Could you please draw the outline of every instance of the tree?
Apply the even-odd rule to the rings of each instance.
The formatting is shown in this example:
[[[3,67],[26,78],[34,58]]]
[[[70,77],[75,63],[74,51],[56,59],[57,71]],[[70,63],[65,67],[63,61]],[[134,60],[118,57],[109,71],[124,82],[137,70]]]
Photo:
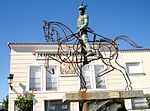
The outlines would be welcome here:
[[[19,111],[28,111],[33,110],[31,109],[33,104],[33,100],[34,94],[33,93],[25,92],[24,93],[17,96],[16,100],[16,104],[19,109]]]
[[[149,109],[150,107],[150,94],[145,94],[145,97],[147,101]]]
[[[4,100],[3,98],[3,103],[4,111],[8,111],[8,94]]]

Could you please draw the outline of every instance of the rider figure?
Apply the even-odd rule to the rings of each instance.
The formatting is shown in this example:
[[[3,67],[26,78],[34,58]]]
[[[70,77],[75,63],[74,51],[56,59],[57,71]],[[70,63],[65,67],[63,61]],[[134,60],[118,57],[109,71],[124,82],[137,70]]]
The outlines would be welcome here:
[[[93,54],[90,44],[88,42],[88,33],[87,35],[88,24],[89,18],[87,14],[85,14],[85,12],[86,6],[81,5],[80,7],[79,5],[79,17],[77,21],[77,30],[78,28],[77,33],[83,42],[86,48],[86,53],[87,51],[86,57],[91,56],[93,56]]]

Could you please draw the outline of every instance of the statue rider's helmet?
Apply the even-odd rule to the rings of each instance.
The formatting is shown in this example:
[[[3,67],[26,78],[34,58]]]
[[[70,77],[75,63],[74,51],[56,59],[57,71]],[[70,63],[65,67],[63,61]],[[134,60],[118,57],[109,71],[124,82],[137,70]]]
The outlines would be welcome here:
[[[85,6],[81,5],[80,5],[78,9],[81,10],[85,10]]]
[[[84,7],[83,3],[82,1],[82,3],[79,7],[78,9],[81,10],[85,10],[87,6],[86,4]]]

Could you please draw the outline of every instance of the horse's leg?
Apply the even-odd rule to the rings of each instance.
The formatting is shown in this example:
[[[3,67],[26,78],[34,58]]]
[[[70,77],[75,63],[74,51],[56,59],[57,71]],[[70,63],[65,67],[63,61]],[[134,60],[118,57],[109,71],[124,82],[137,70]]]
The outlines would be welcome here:
[[[103,54],[99,51],[97,50],[98,53],[101,58],[101,60],[104,64],[106,67],[102,72],[99,73],[101,74],[97,75],[100,77],[114,70],[111,66],[110,57],[107,57],[107,55],[104,51],[103,53],[105,54]],[[110,54],[111,56],[111,51],[109,47],[108,46],[106,47],[110,50]],[[105,59],[104,57],[105,55]],[[103,57],[103,55],[104,55],[104,56]],[[110,69],[111,68],[113,69]]]
[[[80,59],[78,59],[78,55],[74,55],[75,57],[74,56],[72,62],[74,61],[74,58],[76,62],[72,63],[73,64],[72,65],[77,75],[79,76],[81,85],[80,86],[80,90],[83,89],[84,89],[85,93],[87,89],[86,84],[86,82],[82,74],[82,68],[81,63],[82,65],[81,61],[82,63],[82,55],[80,54],[81,59],[80,57]]]
[[[112,44],[112,45],[110,48],[109,46],[107,47],[109,50],[110,54],[109,61],[110,67],[114,70],[115,69],[122,73],[125,79],[127,86],[125,89],[127,89],[129,86],[132,90],[131,83],[130,79],[124,67],[120,65],[117,61],[118,57],[118,47],[117,46]],[[116,64],[125,71],[125,73],[121,70],[119,68],[115,67],[111,64],[111,60],[113,60],[114,59]],[[113,46],[115,50],[113,54],[112,53],[111,47],[112,48]],[[109,72],[110,72],[110,71],[109,70]],[[108,73],[108,72],[107,71],[107,73]],[[128,84],[128,82],[129,82],[129,83]]]
[[[99,78],[105,75],[114,70],[115,69],[111,67],[111,70],[109,66],[109,68],[107,68],[103,71],[97,74],[97,78],[98,76]],[[98,84],[102,81],[99,81],[95,84]]]
[[[112,45],[112,48],[113,46],[115,50],[113,54],[110,56],[111,60],[113,60],[114,59],[116,64],[121,68],[125,71],[124,72],[118,68],[116,67],[114,67],[115,69],[122,73],[125,79],[127,85],[125,89],[126,91],[127,87],[129,90],[128,86],[129,87],[132,89],[131,84],[132,84],[128,75],[125,68],[117,62],[119,54],[118,53],[118,46],[116,45]],[[111,49],[110,47],[110,51],[111,53]]]
[[[117,59],[118,57],[118,52],[116,55],[115,62],[119,67],[123,69],[125,73],[122,72],[123,75],[127,83],[127,87],[124,89],[128,89],[129,91],[129,89],[130,87],[132,91],[132,85],[131,87],[132,82],[131,81],[125,68],[126,67],[124,67],[118,63]],[[128,83],[129,81],[129,85]],[[127,82],[127,80],[128,80],[128,81]],[[129,87],[129,88],[128,88],[128,87]]]
[[[102,60],[101,58],[102,62],[106,65],[106,67],[103,71],[98,74],[97,73],[97,77],[101,77],[105,75],[114,70],[113,66],[112,68],[111,65],[112,64],[108,63],[107,59],[102,58]],[[98,84],[102,81],[100,81],[95,84]]]
[[[122,73],[125,79],[127,86],[125,89],[127,89],[129,87],[133,88],[131,86],[131,82],[129,77],[128,76],[126,72],[125,73],[121,70],[119,68],[115,67],[111,64],[111,60],[113,60],[114,58],[115,63],[120,67],[123,69],[125,70],[123,71],[126,71],[124,67],[120,65],[117,61],[118,57],[118,47],[117,47],[113,45],[113,46],[115,49],[115,51],[113,55],[112,52],[110,56],[109,63],[112,65],[110,65],[113,69],[117,70],[121,73]],[[111,53],[111,49],[110,47],[110,51]],[[129,85],[128,83],[129,80]]]
[[[114,70],[112,67],[109,66],[111,66],[109,62],[108,63],[108,59],[111,59],[109,58],[108,58],[105,52],[102,53],[104,53],[103,55],[99,49],[104,47],[103,46],[102,47],[100,43],[98,46],[98,49],[94,48],[94,45],[93,48],[95,51],[96,53],[97,51],[98,58],[94,60],[98,60],[101,59],[101,60],[106,67],[104,70],[97,74],[97,78],[98,76],[99,78],[104,75]],[[95,84],[98,84],[102,81],[99,81]],[[104,52],[104,49],[103,50]],[[104,57],[105,57],[105,58],[104,59]],[[110,70],[110,68],[111,68],[111,69]]]
[[[81,72],[82,69],[78,69],[81,71],[76,71],[76,72],[80,79],[80,85],[81,83],[80,88],[80,90],[84,89],[87,90],[86,86],[86,82],[82,74],[82,70]]]

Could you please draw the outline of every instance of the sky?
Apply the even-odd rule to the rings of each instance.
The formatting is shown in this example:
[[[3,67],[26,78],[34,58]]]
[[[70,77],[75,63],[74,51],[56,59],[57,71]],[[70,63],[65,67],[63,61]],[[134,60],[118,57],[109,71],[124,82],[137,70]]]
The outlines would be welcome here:
[[[89,16],[89,27],[93,29],[97,33],[107,37],[113,39],[117,36],[122,35],[126,35],[130,37],[133,41],[145,48],[150,48],[150,0],[0,0],[0,101],[1,103],[8,93],[8,83],[7,78],[10,72],[9,68],[10,66],[10,50],[7,45],[8,42],[26,43],[45,43],[45,41],[42,27],[43,23],[43,20],[52,21],[56,21],[61,22],[68,26],[73,32],[77,32],[76,23],[78,16],[78,8],[82,1],[88,5],[86,12]],[[119,40],[119,48],[124,49],[133,48],[127,43]]]

